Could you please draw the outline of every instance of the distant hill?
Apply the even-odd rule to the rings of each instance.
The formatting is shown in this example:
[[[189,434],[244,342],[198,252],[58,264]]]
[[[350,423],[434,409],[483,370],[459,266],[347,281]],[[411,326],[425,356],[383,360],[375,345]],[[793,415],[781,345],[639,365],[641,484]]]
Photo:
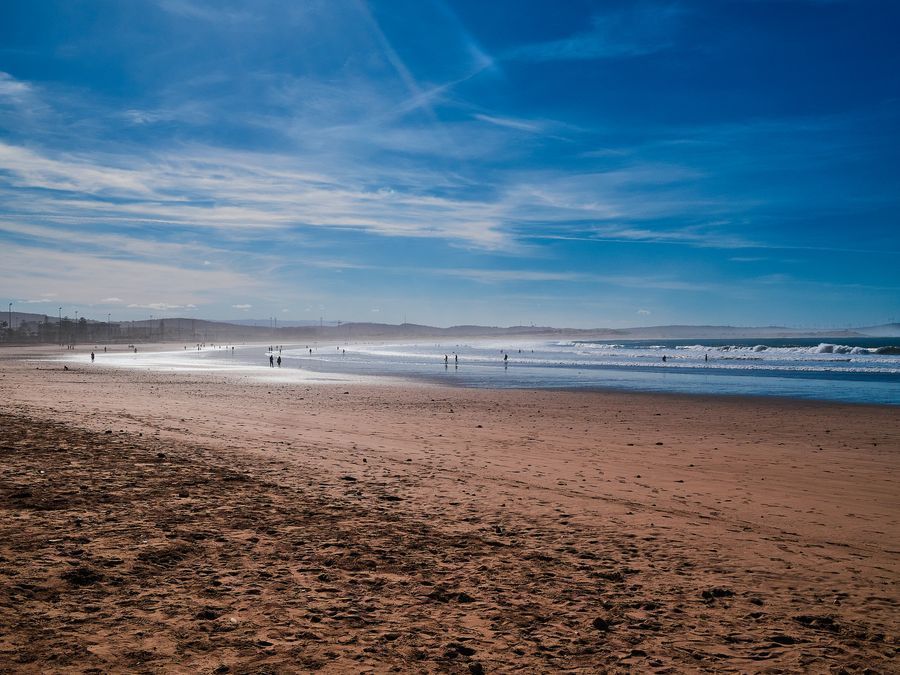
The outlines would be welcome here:
[[[889,323],[876,326],[865,327],[856,329],[856,331],[866,336],[875,337],[891,337],[900,336],[900,323]]]
[[[76,326],[73,317],[63,317],[62,326],[58,326],[58,317],[34,313],[12,312],[13,334],[4,331],[5,342],[50,342],[63,341],[84,342],[127,341],[132,342],[165,341],[217,343],[251,341],[294,342],[419,339],[506,338],[563,339],[718,339],[819,338],[826,340],[866,337],[900,337],[900,322],[850,329],[823,329],[814,331],[781,326],[750,327],[702,325],[669,325],[617,329],[601,328],[587,329],[557,328],[546,326],[511,326],[507,327],[468,325],[437,327],[405,323],[400,325],[362,322],[357,323],[294,321],[279,321],[274,329],[268,320],[253,320],[217,321],[179,317],[148,320],[106,321],[81,318]],[[8,315],[0,312],[0,321],[6,322]]]

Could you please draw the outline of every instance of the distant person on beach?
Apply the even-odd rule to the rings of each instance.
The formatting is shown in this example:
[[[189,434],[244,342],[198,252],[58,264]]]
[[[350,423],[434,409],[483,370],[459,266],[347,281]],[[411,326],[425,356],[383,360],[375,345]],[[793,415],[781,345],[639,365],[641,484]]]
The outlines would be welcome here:
[[[280,355],[277,358],[277,365],[279,368],[281,367],[282,359]]]
[[[705,362],[708,362],[708,354],[705,354],[704,357]]]
[[[663,355],[662,357],[662,361],[665,362],[666,362],[667,358],[666,355]]]
[[[91,359],[92,363],[94,362],[95,358],[95,354],[92,350],[91,355]]]
[[[456,354],[454,354],[454,359],[455,365],[458,365],[458,355]]]
[[[505,367],[508,365],[508,354],[504,354],[503,362]]]
[[[270,354],[269,357],[270,367],[274,367],[274,356]]]

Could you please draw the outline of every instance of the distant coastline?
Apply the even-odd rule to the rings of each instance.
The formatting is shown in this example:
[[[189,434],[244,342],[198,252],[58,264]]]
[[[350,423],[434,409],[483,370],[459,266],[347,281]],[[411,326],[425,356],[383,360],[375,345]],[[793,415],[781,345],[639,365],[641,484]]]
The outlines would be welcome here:
[[[496,326],[462,325],[439,327],[409,323],[395,324],[365,322],[271,323],[244,320],[218,321],[180,317],[122,321],[99,321],[80,317],[77,322],[69,318],[32,313],[12,312],[11,317],[12,330],[4,329],[0,335],[0,344],[107,343],[127,341],[134,343],[167,342],[208,343],[252,341],[284,342],[310,340],[404,340],[466,338],[504,338],[567,339],[575,340],[708,339],[712,340],[772,338],[820,339],[825,342],[840,338],[900,337],[900,322],[861,327],[815,329],[772,326],[669,325],[622,328],[575,328],[544,326]]]

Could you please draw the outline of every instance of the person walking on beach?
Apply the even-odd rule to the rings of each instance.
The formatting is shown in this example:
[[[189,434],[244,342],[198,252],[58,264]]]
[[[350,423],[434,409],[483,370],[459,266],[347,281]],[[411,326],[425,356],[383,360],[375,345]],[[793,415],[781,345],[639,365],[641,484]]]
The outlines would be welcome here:
[[[270,367],[274,367],[274,356],[270,354],[269,357]]]
[[[282,359],[280,355],[277,358],[277,365],[279,368],[281,367]]]
[[[95,359],[95,354],[92,350],[91,355],[91,362],[93,363]]]

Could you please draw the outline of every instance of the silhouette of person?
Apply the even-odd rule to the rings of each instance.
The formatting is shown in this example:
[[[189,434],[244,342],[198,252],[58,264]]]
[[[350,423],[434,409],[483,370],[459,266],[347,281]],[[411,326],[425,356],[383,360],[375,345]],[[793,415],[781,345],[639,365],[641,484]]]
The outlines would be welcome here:
[[[92,363],[94,362],[95,358],[95,354],[92,350],[91,355],[91,359]]]
[[[270,367],[274,367],[274,356],[270,354],[269,357]]]
[[[277,364],[279,368],[281,367],[282,359],[280,355],[277,358]]]

